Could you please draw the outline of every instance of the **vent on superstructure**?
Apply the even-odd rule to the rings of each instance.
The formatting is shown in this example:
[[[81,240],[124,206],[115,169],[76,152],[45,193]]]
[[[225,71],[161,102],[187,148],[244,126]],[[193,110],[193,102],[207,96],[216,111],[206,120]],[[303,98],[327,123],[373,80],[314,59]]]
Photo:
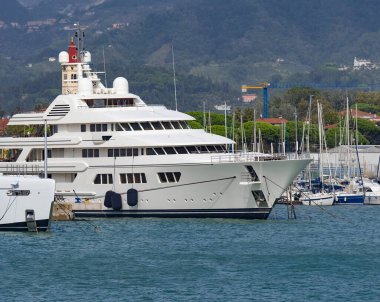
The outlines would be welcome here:
[[[70,110],[70,105],[66,104],[60,104],[62,105],[57,104],[52,108],[48,114],[48,116],[65,116]]]

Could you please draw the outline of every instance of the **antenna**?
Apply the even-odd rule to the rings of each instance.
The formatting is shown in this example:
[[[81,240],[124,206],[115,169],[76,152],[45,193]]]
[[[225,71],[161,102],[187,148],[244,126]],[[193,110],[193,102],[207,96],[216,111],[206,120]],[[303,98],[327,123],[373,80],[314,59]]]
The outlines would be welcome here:
[[[47,121],[45,118],[44,123],[44,178],[46,179],[48,175],[47,174],[47,168],[48,170],[47,161],[48,156],[47,141]]]
[[[82,54],[84,50],[84,36],[85,38],[84,29],[88,28],[87,27],[83,26],[80,26],[79,21],[78,23],[74,23],[75,33],[75,37],[77,38],[78,52],[80,54]]]
[[[176,78],[175,67],[174,50],[173,43],[172,45],[172,58],[173,74],[174,89],[175,103],[175,110],[178,111],[177,108],[177,99],[176,82]]]
[[[108,87],[107,84],[106,68],[105,53],[104,44],[103,47],[103,63],[104,73],[105,81],[105,85],[106,89]]]

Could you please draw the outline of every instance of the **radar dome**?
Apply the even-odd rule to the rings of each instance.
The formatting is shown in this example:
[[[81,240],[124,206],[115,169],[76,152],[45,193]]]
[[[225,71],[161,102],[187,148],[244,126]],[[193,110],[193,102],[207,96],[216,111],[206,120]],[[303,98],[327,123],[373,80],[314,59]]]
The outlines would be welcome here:
[[[92,82],[90,79],[86,78],[80,78],[78,81],[78,93],[81,94],[87,95],[88,94],[92,94],[93,92],[93,87]]]
[[[64,51],[61,51],[59,54],[59,63],[63,64],[64,63],[68,63],[69,61],[69,56],[68,52]]]
[[[91,61],[91,53],[88,51],[84,51],[81,53],[82,59],[81,61],[84,63],[90,63]]]
[[[113,82],[113,86],[115,93],[120,94],[130,93],[129,92],[129,85],[127,79],[123,77],[117,77]]]

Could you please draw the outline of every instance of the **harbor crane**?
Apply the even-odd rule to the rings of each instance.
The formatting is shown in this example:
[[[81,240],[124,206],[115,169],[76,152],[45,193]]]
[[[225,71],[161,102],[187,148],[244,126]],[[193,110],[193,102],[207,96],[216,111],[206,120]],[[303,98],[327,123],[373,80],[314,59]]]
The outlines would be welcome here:
[[[268,89],[289,89],[295,87],[306,87],[318,89],[354,89],[363,91],[376,91],[380,90],[380,84],[349,84],[319,83],[292,83],[282,82],[276,83],[262,82],[255,85],[242,85],[241,88],[242,92],[244,93],[251,89],[256,89],[254,90],[263,89],[263,118],[269,118],[268,111],[268,101],[269,97],[268,93]]]
[[[241,88],[242,92],[244,92],[244,93],[251,89],[256,89],[254,90],[261,89],[263,90],[263,116],[264,118],[268,118],[268,88],[270,85],[270,83],[266,82],[262,82],[264,83],[259,83],[255,85],[242,85]]]

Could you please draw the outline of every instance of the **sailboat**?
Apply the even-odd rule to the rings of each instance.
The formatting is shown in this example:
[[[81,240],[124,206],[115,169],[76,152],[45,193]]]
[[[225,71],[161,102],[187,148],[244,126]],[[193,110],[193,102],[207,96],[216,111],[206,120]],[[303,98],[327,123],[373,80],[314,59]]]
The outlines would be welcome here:
[[[316,193],[310,192],[304,192],[300,199],[303,205],[331,206],[334,202],[334,194],[329,192],[325,192],[321,191]],[[321,190],[323,190],[323,163],[324,165],[323,156],[323,149],[327,151],[327,147],[324,130],[323,126],[322,111],[322,106],[318,101],[317,106],[318,110],[319,144],[319,169],[321,185]],[[329,178],[331,183],[331,174],[330,163],[328,163],[330,173],[329,174]]]
[[[352,160],[351,148],[350,147],[351,144],[349,128],[349,102],[347,97],[346,106],[346,126],[345,124],[346,132],[346,147],[347,162],[346,160],[347,168],[347,174],[346,176],[349,182],[344,191],[336,193],[335,204],[363,204],[364,200],[363,181],[355,179],[353,175],[352,169],[350,161]],[[357,122],[356,123],[356,139],[355,143],[357,148],[358,137]],[[361,170],[359,165],[360,179],[361,177]],[[357,108],[356,110],[356,122],[357,120]],[[358,165],[359,163],[359,158],[357,157]],[[357,149],[356,152],[357,155]]]

